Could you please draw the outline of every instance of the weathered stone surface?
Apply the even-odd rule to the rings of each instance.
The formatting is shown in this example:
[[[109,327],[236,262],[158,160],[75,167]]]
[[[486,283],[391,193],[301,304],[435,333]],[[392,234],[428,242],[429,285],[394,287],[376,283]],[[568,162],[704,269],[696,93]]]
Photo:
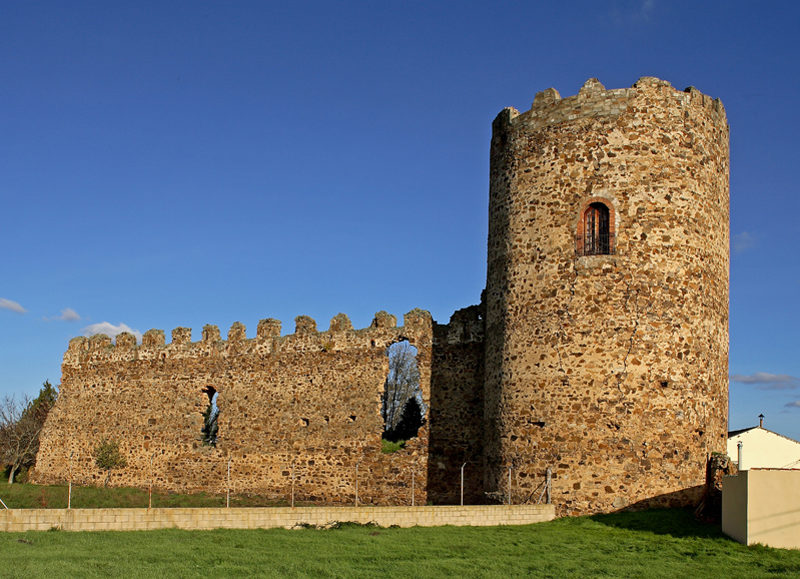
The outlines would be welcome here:
[[[416,309],[406,315],[406,326],[396,327],[395,317],[382,312],[370,328],[355,331],[344,313],[334,317],[329,332],[316,332],[313,320],[304,316],[297,317],[298,333],[280,337],[280,321],[261,320],[257,339],[247,340],[243,324],[232,324],[228,341],[221,341],[217,326],[205,326],[201,342],[191,343],[191,328],[175,328],[172,343],[163,344],[163,330],[149,330],[140,346],[123,334],[115,347],[106,335],[72,340],[64,359],[60,396],[43,432],[35,476],[38,483],[68,480],[70,467],[75,483],[99,484],[104,475],[94,466],[93,449],[105,438],[118,441],[128,466],[112,474],[112,485],[148,486],[151,475],[156,486],[170,490],[224,492],[230,457],[232,482],[236,492],[253,492],[289,500],[293,476],[296,499],[338,504],[354,502],[357,467],[359,501],[366,504],[407,504],[411,499],[412,479],[416,503],[454,502],[459,473],[439,466],[449,458],[435,459],[432,476],[450,482],[434,484],[438,491],[428,493],[428,443],[431,430],[442,453],[449,455],[457,448],[469,448],[474,462],[480,464],[479,440],[482,408],[469,406],[482,387],[482,321],[461,320],[456,331],[433,323],[429,313]],[[387,346],[406,338],[416,347],[425,406],[448,408],[440,419],[434,411],[416,438],[395,454],[381,454],[381,396],[388,371]],[[202,445],[202,412],[207,408],[209,387],[218,393],[219,437],[216,447]],[[481,470],[474,470],[471,479],[471,496],[480,498]],[[432,360],[448,369],[436,371],[432,387]],[[452,418],[468,419],[468,423],[453,429]],[[481,326],[465,332],[470,323]]]
[[[555,500],[561,514],[606,511],[645,501],[680,502],[702,488],[707,454],[725,450],[727,414],[728,292],[729,237],[728,128],[722,104],[692,89],[682,93],[660,79],[643,78],[630,89],[605,90],[595,79],[588,80],[577,96],[560,99],[555,91],[539,95],[528,113],[506,108],[494,121],[491,156],[490,227],[488,250],[485,407],[487,490],[505,488],[505,466],[511,464],[530,480],[552,467]],[[613,255],[578,256],[582,210],[598,199],[609,207],[616,249]]]
[[[722,518],[722,502],[723,480],[724,476],[734,476],[738,474],[738,466],[726,455],[718,453],[713,453],[707,462],[705,487],[702,498],[695,511],[695,516],[702,520],[709,522],[719,523]]]
[[[660,79],[644,77],[629,89],[606,90],[596,78],[588,80],[577,95],[563,98],[553,88],[538,93],[529,112],[504,109],[493,122],[487,286],[480,305],[458,310],[447,325],[436,324],[425,310],[412,310],[398,328],[396,316],[379,311],[368,329],[355,330],[345,314],[337,314],[323,333],[309,316],[297,316],[295,334],[282,337],[280,320],[261,320],[254,340],[237,321],[223,342],[215,325],[203,329],[201,342],[192,343],[190,328],[176,328],[168,345],[162,330],[149,330],[138,347],[133,336],[74,338],[65,354],[60,397],[45,426],[34,478],[39,482],[66,480],[71,466],[75,482],[96,483],[104,478],[93,463],[92,450],[103,438],[117,439],[129,465],[111,478],[114,484],[148,485],[151,475],[157,486],[177,490],[223,491],[229,458],[234,489],[289,498],[293,479],[296,498],[324,503],[352,503],[358,470],[359,501],[374,504],[407,504],[413,479],[416,502],[454,503],[460,500],[459,473],[463,465],[465,501],[473,503],[508,495],[508,466],[512,467],[511,497],[521,502],[535,499],[548,467],[553,473],[553,499],[560,514],[581,514],[644,505],[686,504],[700,496],[708,455],[725,450],[727,402],[729,220],[728,129],[723,105],[691,87],[681,93]],[[416,347],[427,421],[417,437],[397,454],[381,455],[380,400],[388,370],[387,346],[406,338]],[[597,202],[606,206],[612,250],[586,256],[586,213]],[[218,392],[219,440],[216,448],[201,444],[202,415],[210,392]]]

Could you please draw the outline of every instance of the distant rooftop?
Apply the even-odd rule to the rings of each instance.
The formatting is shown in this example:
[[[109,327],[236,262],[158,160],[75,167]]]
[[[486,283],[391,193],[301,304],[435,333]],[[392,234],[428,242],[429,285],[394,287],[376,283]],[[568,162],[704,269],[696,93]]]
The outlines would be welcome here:
[[[728,438],[731,438],[740,434],[753,430],[762,430],[781,437],[796,443],[800,444],[800,442],[787,436],[771,431],[767,429],[762,426],[755,426],[747,428],[730,431],[728,433]]]

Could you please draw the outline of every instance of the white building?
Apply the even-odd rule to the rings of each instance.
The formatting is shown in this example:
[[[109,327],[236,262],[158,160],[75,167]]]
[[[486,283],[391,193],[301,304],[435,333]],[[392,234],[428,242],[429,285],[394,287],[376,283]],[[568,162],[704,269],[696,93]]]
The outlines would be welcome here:
[[[760,424],[759,426],[728,432],[727,449],[728,456],[738,465],[739,470],[747,470],[755,468],[800,469],[800,442],[766,429]]]

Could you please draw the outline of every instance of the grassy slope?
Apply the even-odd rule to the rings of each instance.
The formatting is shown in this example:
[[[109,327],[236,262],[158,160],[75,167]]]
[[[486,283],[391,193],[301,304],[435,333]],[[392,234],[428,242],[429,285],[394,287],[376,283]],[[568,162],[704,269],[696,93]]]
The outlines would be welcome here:
[[[766,577],[800,575],[800,552],[739,545],[721,535],[717,527],[699,524],[686,511],[672,510],[565,519],[530,526],[481,528],[459,527],[393,529],[347,526],[333,530],[176,531],[71,533],[61,532],[0,533],[0,568],[4,577],[101,576],[149,577],[250,576],[362,576],[409,577],[429,576],[498,577],[533,575],[543,577]]]

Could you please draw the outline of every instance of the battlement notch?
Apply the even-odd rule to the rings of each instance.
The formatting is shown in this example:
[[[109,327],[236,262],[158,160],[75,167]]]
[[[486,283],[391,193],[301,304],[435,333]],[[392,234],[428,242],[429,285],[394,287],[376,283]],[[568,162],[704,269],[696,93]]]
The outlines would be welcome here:
[[[89,338],[89,350],[104,350],[108,349],[112,347],[112,338],[105,334],[95,334]]]
[[[207,343],[215,343],[220,341],[221,337],[219,328],[215,325],[208,324],[203,327],[202,332],[202,342]]]
[[[246,329],[245,325],[240,322],[236,321],[232,325],[228,333],[228,342],[242,342],[246,340]]]
[[[172,330],[172,345],[187,345],[191,343],[192,329],[185,327],[178,327]],[[217,331],[218,334],[218,328]]]
[[[349,318],[346,314],[340,313],[331,319],[329,329],[329,331],[334,332],[338,332],[351,331],[353,328],[352,324]]]
[[[117,349],[133,350],[136,346],[136,337],[132,334],[128,332],[122,332],[116,336],[116,345]]]
[[[164,330],[158,329],[150,329],[144,333],[142,340],[142,346],[148,348],[154,348],[163,347],[165,344],[165,334]]]
[[[268,339],[280,337],[281,333],[281,321],[273,318],[259,320],[257,327],[257,338],[262,339]]]
[[[396,327],[397,321],[397,317],[382,310],[376,313],[371,324],[371,327],[376,328],[392,328]]]
[[[295,325],[296,323],[295,332],[297,334],[305,334],[316,333],[317,329],[316,321],[309,316],[305,315],[300,315],[295,318]]]
[[[319,331],[315,319],[305,315],[297,316],[295,333],[281,337],[281,321],[273,318],[259,320],[256,338],[248,341],[245,325],[237,321],[230,326],[226,341],[222,339],[219,327],[213,324],[203,325],[200,342],[192,342],[192,328],[178,326],[171,331],[171,343],[166,343],[164,330],[152,329],[144,333],[141,345],[137,345],[136,337],[132,333],[122,332],[116,338],[116,344],[106,335],[73,338],[64,356],[64,364],[75,366],[90,358],[93,364],[105,362],[158,360],[162,362],[172,359],[202,358],[210,355],[227,357],[250,356],[261,357],[275,354],[279,351],[349,351],[365,348],[384,347],[404,337],[422,344],[432,338],[434,321],[429,312],[416,308],[404,315],[404,326],[397,327],[397,317],[385,311],[377,312],[368,328],[354,329],[350,318],[342,312],[332,317],[328,331]]]

